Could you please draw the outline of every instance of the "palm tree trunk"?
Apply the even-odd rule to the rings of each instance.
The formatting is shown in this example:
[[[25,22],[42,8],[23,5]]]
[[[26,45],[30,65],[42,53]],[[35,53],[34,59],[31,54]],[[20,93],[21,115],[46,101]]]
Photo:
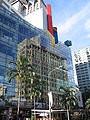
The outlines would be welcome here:
[[[36,120],[36,116],[35,109],[35,94],[34,96],[34,120]]]
[[[62,113],[60,111],[60,120],[62,120]]]
[[[19,89],[19,93],[18,102],[18,112],[17,110],[18,120],[19,118],[20,107],[20,82],[18,88]]]
[[[68,120],[70,120],[69,113],[69,107],[67,105],[67,114]]]

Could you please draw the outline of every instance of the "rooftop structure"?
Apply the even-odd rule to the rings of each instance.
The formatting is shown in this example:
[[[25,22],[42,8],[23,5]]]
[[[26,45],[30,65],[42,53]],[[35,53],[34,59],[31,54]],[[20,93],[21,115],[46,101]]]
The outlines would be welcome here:
[[[47,29],[47,11],[46,6],[43,0],[32,0],[34,1],[28,0],[9,0],[9,2],[15,9],[16,10],[30,23],[36,27],[42,29],[46,31]]]

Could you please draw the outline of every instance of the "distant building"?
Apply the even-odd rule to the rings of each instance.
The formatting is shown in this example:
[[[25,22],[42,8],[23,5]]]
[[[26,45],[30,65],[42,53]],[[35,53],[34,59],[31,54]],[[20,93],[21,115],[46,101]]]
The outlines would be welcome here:
[[[90,47],[87,48],[78,50],[79,51],[75,52],[74,53],[75,66],[76,70],[78,83],[79,87],[80,87],[80,91],[83,92],[86,90],[90,89]]]

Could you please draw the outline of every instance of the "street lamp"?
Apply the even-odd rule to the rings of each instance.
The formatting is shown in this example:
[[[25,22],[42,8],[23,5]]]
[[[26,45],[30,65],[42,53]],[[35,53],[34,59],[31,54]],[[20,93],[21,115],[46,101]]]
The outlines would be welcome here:
[[[52,98],[53,100],[52,96],[52,92],[50,90],[50,79],[49,81],[50,74],[56,70],[58,70],[63,66],[58,66],[60,67],[57,67],[52,70],[48,73],[48,90],[49,102],[49,120],[51,120],[51,109],[53,102],[53,101]]]
[[[18,112],[18,116],[19,118],[20,106],[20,84],[19,86],[19,91],[18,102],[18,109],[17,114]]]

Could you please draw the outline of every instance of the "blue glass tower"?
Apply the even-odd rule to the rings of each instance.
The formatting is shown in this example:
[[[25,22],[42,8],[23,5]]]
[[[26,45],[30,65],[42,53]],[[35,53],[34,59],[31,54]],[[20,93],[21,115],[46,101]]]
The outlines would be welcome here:
[[[16,61],[17,57],[17,48],[18,44],[26,38],[31,38],[39,34],[41,35],[41,46],[43,46],[50,51],[54,53],[67,59],[67,63],[68,69],[73,71],[72,62],[72,58],[70,48],[69,48],[61,43],[60,43],[54,47],[52,45],[52,40],[50,36],[46,34],[47,33],[40,29],[38,29],[30,24],[26,21],[20,17],[11,12],[6,9],[5,9],[2,7],[0,7],[0,83],[6,85],[7,89],[7,95],[14,95],[15,93],[15,84],[14,79],[11,84],[12,85],[9,85],[8,80],[5,76],[5,72],[8,66],[8,62],[11,61]],[[73,81],[73,78],[71,80],[71,77],[67,77],[69,78],[69,80]],[[72,71],[72,76],[73,76],[73,72]],[[67,55],[67,51],[68,49],[68,53]],[[71,76],[70,73],[69,75]]]

